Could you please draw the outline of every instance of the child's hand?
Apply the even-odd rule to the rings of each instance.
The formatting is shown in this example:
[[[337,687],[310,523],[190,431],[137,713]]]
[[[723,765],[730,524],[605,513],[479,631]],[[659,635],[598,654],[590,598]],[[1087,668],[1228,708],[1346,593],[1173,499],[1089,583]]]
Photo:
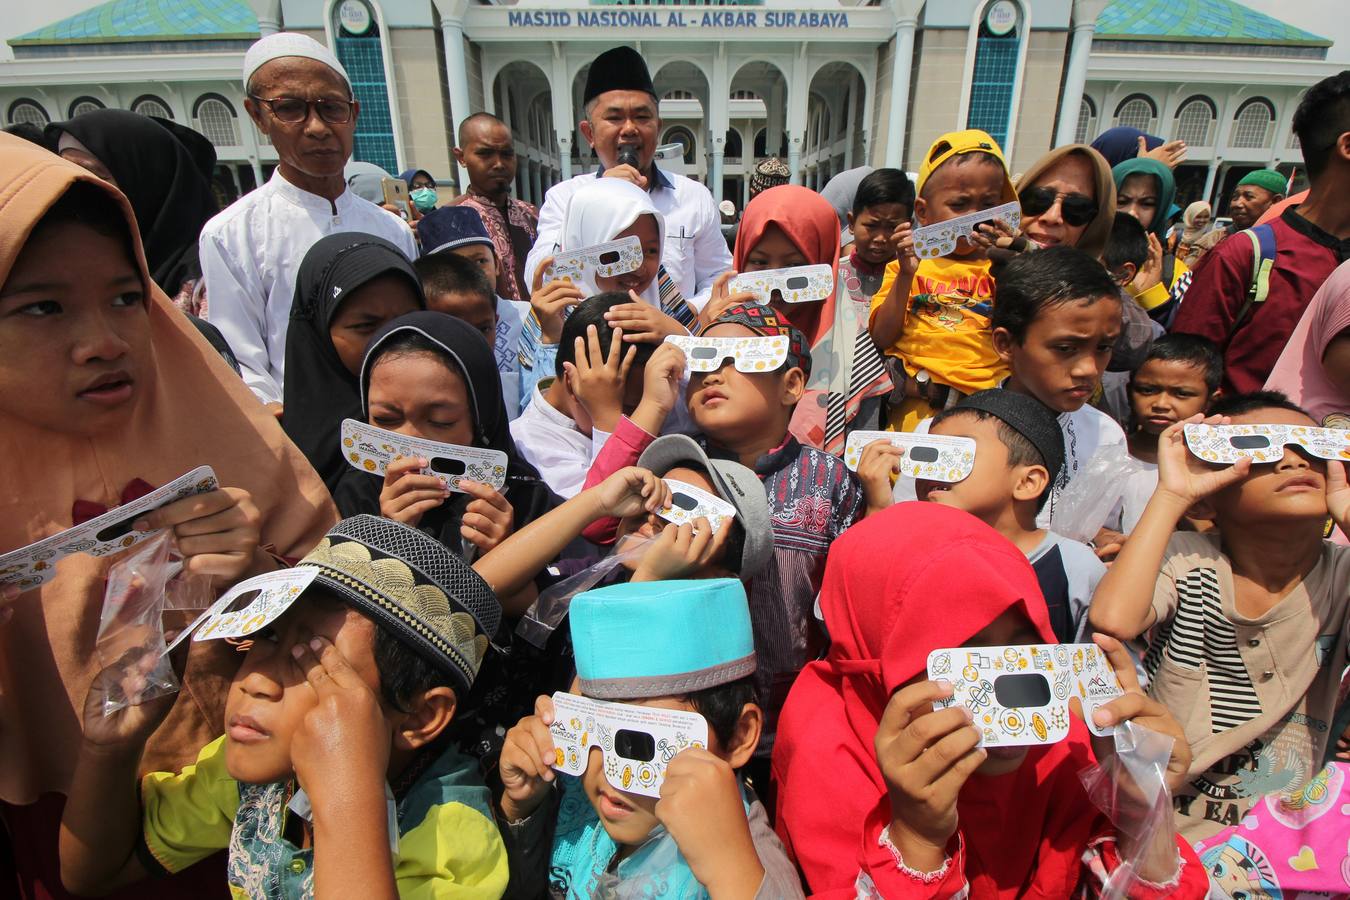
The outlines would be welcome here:
[[[1342,532],[1350,536],[1350,484],[1348,484],[1344,462],[1329,459],[1326,463],[1325,487],[1328,512]]]
[[[896,446],[887,440],[881,439],[870,442],[864,448],[858,464],[857,475],[862,485],[869,515],[887,508],[893,504],[893,478],[899,471],[899,464],[904,454],[904,449]]]
[[[554,257],[548,257],[542,261],[536,272],[530,299],[531,307],[540,323],[543,343],[554,344],[559,342],[566,310],[585,300],[585,293],[566,277],[543,284],[543,274],[554,261]]]
[[[149,646],[132,648],[96,676],[87,694],[83,710],[84,743],[104,749],[140,750],[151,735],[167,716],[177,695],[169,694],[138,704],[141,694],[149,685],[149,676],[158,665],[162,648]],[[131,704],[107,716],[103,714],[104,700],[110,691],[115,691]]]
[[[651,405],[653,413],[659,414],[662,423],[682,399],[681,385],[686,363],[685,353],[674,344],[662,343],[653,354],[645,366],[642,405]]]
[[[958,705],[933,712],[933,701],[951,696],[953,688],[948,682],[921,681],[908,685],[894,694],[887,705],[874,740],[877,759],[887,784],[893,816],[890,833],[907,865],[920,871],[936,871],[943,864],[947,844],[957,828],[957,796],[968,778],[985,760],[987,753],[978,745],[981,736],[967,708]]]
[[[374,805],[374,790],[379,792],[378,806],[383,809],[392,735],[381,708],[379,697],[361,678],[332,642],[321,636],[314,636],[288,649],[319,702],[307,712],[291,741],[291,762],[297,778],[316,808],[355,799]]]
[[[623,518],[645,512],[652,513],[668,507],[670,502],[670,491],[663,479],[646,469],[631,466],[619,470],[606,478],[595,488],[599,517]]]
[[[1092,716],[1098,726],[1104,727],[1132,720],[1153,731],[1173,737],[1173,744],[1165,777],[1168,788],[1174,793],[1185,781],[1192,758],[1191,750],[1180,725],[1167,708],[1144,693],[1140,687],[1134,665],[1124,645],[1113,637],[1095,632],[1092,639],[1105,653],[1121,685],[1126,690],[1125,694],[1098,708]],[[1114,753],[1114,739],[1093,736],[1094,753],[1103,762]],[[1117,796],[1129,796],[1129,790],[1121,790]],[[1147,805],[1141,797],[1139,803]]]
[[[728,309],[737,305],[758,303],[758,298],[754,294],[746,292],[730,294],[727,287],[737,273],[733,270],[720,274],[714,281],[710,298],[699,315],[695,332],[708,327]]]
[[[631,302],[612,307],[605,314],[606,321],[612,328],[624,330],[624,340],[630,343],[653,343],[663,341],[667,335],[689,335],[685,327],[672,317],[639,297],[636,293],[629,290]]]
[[[1251,465],[1250,459],[1244,458],[1228,467],[1217,469],[1190,454],[1185,443],[1183,429],[1185,424],[1201,422],[1213,425],[1227,424],[1229,420],[1225,417],[1204,418],[1200,413],[1165,429],[1159,437],[1158,462],[1158,486],[1154,496],[1169,496],[1181,502],[1187,508],[1199,500],[1240,480],[1249,473]]]
[[[1001,220],[993,220],[977,225],[970,240],[972,244],[984,250],[987,257],[996,264],[1003,264],[1032,248],[1031,242],[1016,228]]]
[[[425,457],[399,457],[388,463],[379,499],[381,516],[414,527],[418,525],[423,515],[444,503],[451,492],[437,476],[424,474],[420,471],[430,464]]]
[[[635,582],[669,580],[693,577],[696,572],[718,558],[724,547],[731,529],[732,519],[725,519],[715,533],[706,518],[700,517],[694,523],[681,525],[667,524],[657,538],[649,544],[631,579]]]
[[[1188,148],[1184,141],[1178,140],[1168,141],[1149,151],[1144,135],[1140,135],[1138,139],[1138,149],[1137,156],[1141,158],[1151,158],[1157,160],[1170,168],[1174,168],[1186,159]]]
[[[736,775],[729,764],[706,750],[693,748],[681,751],[669,763],[654,814],[670,834],[698,880],[712,896],[754,896],[763,880],[764,872],[753,843]]]
[[[554,708],[550,696],[542,695],[536,699],[535,715],[523,718],[507,732],[499,760],[499,773],[504,789],[500,804],[501,811],[507,822],[516,822],[530,816],[545,799],[556,776],[552,766],[555,760],[554,743],[549,729],[554,721]]]
[[[637,348],[623,345],[623,329],[614,328],[608,354],[602,353],[597,328],[593,325],[587,327],[586,338],[575,338],[575,363],[564,363],[565,371],[572,376],[572,392],[590,416],[595,427],[607,433],[612,433],[621,417],[627,377],[635,358]]]
[[[260,542],[261,516],[248,491],[238,488],[227,487],[175,501],[145,515],[134,524],[138,531],[171,529],[176,550],[183,558],[184,569],[188,574],[218,576],[224,579],[238,579],[252,567]]]
[[[1103,526],[1092,540],[1091,544],[1092,548],[1099,559],[1108,564],[1113,561],[1123,548],[1127,539],[1127,535]]]
[[[1136,296],[1153,287],[1161,282],[1163,258],[1163,248],[1157,237],[1151,231],[1147,236],[1149,251],[1145,262],[1140,266],[1136,275],[1131,283],[1130,290]]]
[[[514,511],[509,501],[499,492],[489,485],[467,480],[461,480],[458,487],[473,498],[467,506],[461,520],[461,536],[485,553],[493,549],[510,535],[513,529]]]
[[[899,278],[907,280],[912,278],[917,270],[919,261],[915,253],[913,237],[913,224],[909,221],[903,221],[897,225],[890,238],[891,242],[895,248],[899,271]],[[907,292],[904,299],[908,301]]]

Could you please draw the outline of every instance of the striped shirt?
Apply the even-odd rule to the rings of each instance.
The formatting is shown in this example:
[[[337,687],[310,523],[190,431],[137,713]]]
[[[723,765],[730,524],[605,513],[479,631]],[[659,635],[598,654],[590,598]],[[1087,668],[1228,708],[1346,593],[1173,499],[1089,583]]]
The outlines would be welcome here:
[[[1347,610],[1350,606],[1350,548],[1325,543],[1320,561],[1300,584],[1263,615],[1249,619],[1236,611],[1233,570],[1213,534],[1178,533],[1173,535],[1155,588],[1153,607],[1157,619],[1143,664],[1151,677],[1150,694],[1165,704],[1182,725],[1193,754],[1190,779],[1174,796],[1179,830],[1192,841],[1207,837],[1227,826],[1239,824],[1254,801],[1267,794],[1298,789],[1318,771],[1327,742],[1340,676],[1347,662]]]

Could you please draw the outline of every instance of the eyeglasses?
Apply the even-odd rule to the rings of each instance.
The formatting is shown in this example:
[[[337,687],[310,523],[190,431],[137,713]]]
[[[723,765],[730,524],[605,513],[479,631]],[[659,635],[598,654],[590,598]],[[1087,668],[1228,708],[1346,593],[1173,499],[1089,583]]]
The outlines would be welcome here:
[[[286,97],[266,99],[250,94],[251,99],[267,108],[278,121],[288,124],[296,124],[307,120],[312,109],[317,111],[320,118],[327,124],[346,124],[353,118],[354,102],[350,100],[327,99],[311,100]]]
[[[1044,214],[1060,200],[1062,217],[1067,224],[1074,226],[1086,225],[1098,215],[1098,207],[1095,201],[1086,195],[1075,193],[1062,194],[1049,187],[1030,187],[1018,193],[1023,214],[1029,218]]]

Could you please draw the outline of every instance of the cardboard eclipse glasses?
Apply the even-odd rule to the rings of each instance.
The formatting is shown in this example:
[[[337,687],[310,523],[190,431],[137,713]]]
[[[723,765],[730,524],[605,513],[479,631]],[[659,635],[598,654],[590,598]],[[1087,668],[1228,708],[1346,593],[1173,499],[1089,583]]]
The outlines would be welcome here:
[[[1277,462],[1283,458],[1286,445],[1293,445],[1315,457],[1331,460],[1350,461],[1350,430],[1283,424],[1212,425],[1193,423],[1184,426],[1183,433],[1190,452],[1202,461],[1218,464],[1231,464],[1247,457],[1257,464]]]
[[[732,278],[727,287],[728,295],[746,293],[755,295],[757,302],[765,306],[771,302],[773,294],[777,292],[785,303],[819,302],[827,299],[835,289],[834,269],[828,264],[809,265],[762,270],[739,274]]]
[[[975,461],[976,443],[972,438],[954,436],[877,431],[855,431],[850,434],[845,445],[844,459],[848,469],[856,472],[864,449],[873,442],[884,441],[905,451],[899,462],[900,474],[911,478],[952,483],[962,481],[970,475]]]
[[[642,267],[644,255],[640,239],[635,235],[571,251],[559,251],[543,277],[546,282],[566,277],[575,281],[583,278],[612,277],[634,271]]]
[[[686,374],[710,372],[720,369],[727,358],[733,358],[736,370],[745,373],[759,373],[776,371],[787,361],[791,341],[787,335],[744,337],[700,337],[681,335],[666,336],[666,341],[680,348],[686,355]]]

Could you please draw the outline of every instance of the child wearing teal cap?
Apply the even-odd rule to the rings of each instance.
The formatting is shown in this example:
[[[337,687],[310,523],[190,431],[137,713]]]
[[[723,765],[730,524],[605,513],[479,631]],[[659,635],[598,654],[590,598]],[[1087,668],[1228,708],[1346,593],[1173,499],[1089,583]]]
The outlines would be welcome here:
[[[669,761],[659,799],[615,789],[604,776],[603,751],[592,746],[585,772],[576,778],[554,772],[553,701],[541,695],[534,715],[524,718],[507,734],[499,768],[503,790],[500,802],[511,868],[511,896],[580,899],[601,896],[802,898],[797,872],[767,822],[765,810],[735,774],[753,756],[763,725],[763,713],[754,700],[753,674],[756,664],[748,605],[742,583],[732,578],[616,585],[578,595],[571,604],[570,626],[577,667],[576,691],[590,698],[645,707],[697,712],[708,721],[708,747],[683,749]]]

